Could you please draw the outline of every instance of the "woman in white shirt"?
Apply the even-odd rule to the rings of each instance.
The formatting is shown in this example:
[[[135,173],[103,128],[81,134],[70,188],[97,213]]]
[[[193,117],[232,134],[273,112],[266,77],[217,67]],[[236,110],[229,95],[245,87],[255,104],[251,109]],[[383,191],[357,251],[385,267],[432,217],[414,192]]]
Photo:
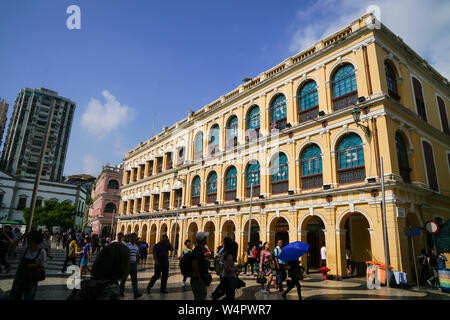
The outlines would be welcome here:
[[[45,279],[45,269],[47,262],[47,258],[46,251],[42,248],[41,244],[43,240],[43,236],[41,232],[33,230],[27,235],[28,247],[26,248],[24,256],[18,268],[11,291],[10,300],[34,300],[35,298],[38,282]]]

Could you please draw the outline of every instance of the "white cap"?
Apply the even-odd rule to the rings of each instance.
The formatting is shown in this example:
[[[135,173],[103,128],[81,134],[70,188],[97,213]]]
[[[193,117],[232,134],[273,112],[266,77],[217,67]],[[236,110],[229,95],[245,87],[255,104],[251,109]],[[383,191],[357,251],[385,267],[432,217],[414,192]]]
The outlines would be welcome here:
[[[205,239],[209,236],[209,232],[198,232],[196,235],[196,241],[201,241]]]

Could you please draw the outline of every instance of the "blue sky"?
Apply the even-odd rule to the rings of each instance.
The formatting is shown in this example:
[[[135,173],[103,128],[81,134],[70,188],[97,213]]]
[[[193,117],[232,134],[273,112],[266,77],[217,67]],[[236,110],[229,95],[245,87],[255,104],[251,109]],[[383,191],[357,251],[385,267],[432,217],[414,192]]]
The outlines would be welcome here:
[[[80,173],[98,174],[105,163],[116,164],[123,159],[125,152],[151,137],[154,113],[157,114],[155,132],[160,132],[163,125],[171,125],[187,116],[188,109],[197,110],[240,85],[243,78],[256,76],[294,54],[351,22],[365,12],[370,3],[381,7],[381,21],[402,37],[406,43],[423,56],[448,79],[450,74],[448,54],[441,54],[450,50],[450,2],[409,0],[392,2],[387,0],[375,1],[326,0],[322,1],[217,1],[71,0],[1,0],[0,6],[0,95],[10,103],[9,119],[15,97],[22,88],[49,88],[77,103],[65,168],[65,175]],[[71,3],[81,7],[81,30],[67,30],[66,25],[66,9]]]

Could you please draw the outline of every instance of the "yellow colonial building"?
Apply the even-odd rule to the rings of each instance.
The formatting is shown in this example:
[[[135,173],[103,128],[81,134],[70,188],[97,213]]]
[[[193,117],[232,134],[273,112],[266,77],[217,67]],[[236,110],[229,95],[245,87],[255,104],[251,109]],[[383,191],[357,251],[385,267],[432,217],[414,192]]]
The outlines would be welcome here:
[[[450,134],[448,116],[450,89],[448,81],[372,15],[366,14],[342,30],[255,77],[196,112],[190,111],[186,118],[141,144],[126,154],[117,232],[136,232],[152,246],[165,233],[179,251],[185,239],[194,239],[196,232],[209,231],[208,247],[213,251],[224,237],[232,237],[238,242],[241,255],[249,242],[249,219],[251,214],[250,242],[269,241],[273,249],[276,240],[309,242],[311,259],[301,258],[313,268],[319,266],[320,248],[324,243],[327,250],[327,265],[335,276],[346,276],[346,249],[350,250],[352,259],[361,273],[365,272],[365,260],[385,261],[381,184],[381,157],[384,169],[388,242],[391,265],[397,270],[407,272],[409,280],[413,280],[411,243],[404,233],[405,226],[423,226],[429,219],[442,223],[450,218]],[[424,234],[414,237],[415,250],[428,248]]]

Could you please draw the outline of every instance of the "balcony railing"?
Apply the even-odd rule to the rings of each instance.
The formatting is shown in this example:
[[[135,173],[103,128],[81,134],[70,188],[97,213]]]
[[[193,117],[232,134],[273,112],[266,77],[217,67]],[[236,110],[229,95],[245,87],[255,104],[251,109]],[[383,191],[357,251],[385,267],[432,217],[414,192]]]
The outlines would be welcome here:
[[[200,203],[200,196],[192,196],[191,201],[192,205],[196,205]]]
[[[225,191],[225,201],[233,201],[236,197],[236,189],[232,190],[229,190]]]
[[[207,202],[210,203],[214,203],[217,199],[217,193],[211,193],[207,195]]]
[[[288,180],[284,180],[282,181],[272,182],[272,194],[288,193],[289,184],[288,186]]]
[[[319,107],[317,106],[315,106],[299,112],[299,122],[304,122],[312,119],[317,117],[319,112]]]
[[[333,110],[336,111],[343,109],[356,103],[357,101],[357,91],[353,91],[351,92],[336,98],[333,98],[332,103],[333,101]]]
[[[338,169],[338,180],[340,184],[344,184],[349,183],[363,181],[365,180],[365,167],[363,164],[362,166],[358,166],[342,169]]]
[[[255,197],[259,196],[260,194],[260,185],[253,185],[252,196]],[[252,187],[248,186],[246,188],[246,197],[248,197],[248,199],[251,195],[251,188]]]
[[[309,189],[318,188],[322,187],[323,183],[323,177],[322,173],[320,173],[318,174],[310,175],[301,177],[302,187],[302,189]]]

